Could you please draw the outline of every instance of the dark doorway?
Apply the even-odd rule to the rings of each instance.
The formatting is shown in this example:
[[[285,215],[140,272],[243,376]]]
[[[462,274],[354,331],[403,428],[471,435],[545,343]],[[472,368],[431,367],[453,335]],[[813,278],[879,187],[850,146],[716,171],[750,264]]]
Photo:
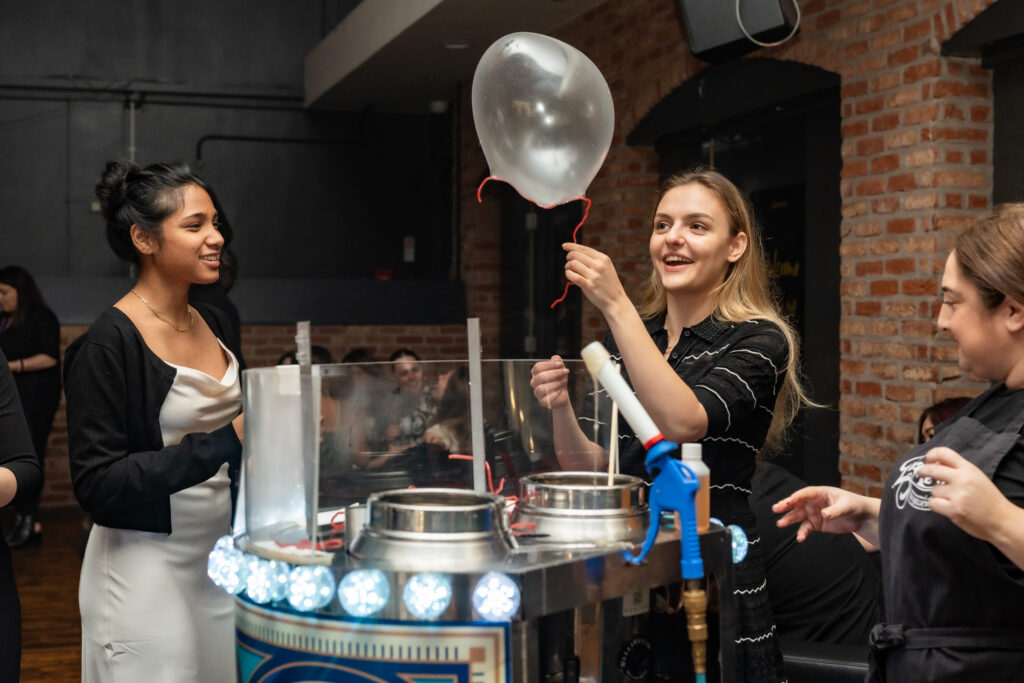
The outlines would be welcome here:
[[[566,299],[552,309],[551,304],[562,295],[565,283],[564,270],[565,257],[561,245],[572,240],[572,234],[582,217],[582,203],[577,201],[550,209],[541,209],[521,196],[509,186],[502,184],[500,312],[501,323],[500,350],[502,358],[547,358],[554,354],[572,358],[578,357],[581,346],[581,296],[577,287],[570,287]],[[577,235],[578,241],[583,241],[584,226]]]
[[[800,334],[804,373],[812,398],[827,407],[802,411],[794,428],[791,443],[777,459],[783,466],[812,483],[838,484],[839,318],[839,228],[841,217],[840,178],[841,156],[839,76],[805,65],[764,60],[743,60],[709,68],[669,95],[637,127],[629,139],[630,144],[654,144],[659,160],[659,172],[663,177],[701,162],[714,167],[732,180],[750,197],[765,240],[766,252],[777,279],[784,308]]]

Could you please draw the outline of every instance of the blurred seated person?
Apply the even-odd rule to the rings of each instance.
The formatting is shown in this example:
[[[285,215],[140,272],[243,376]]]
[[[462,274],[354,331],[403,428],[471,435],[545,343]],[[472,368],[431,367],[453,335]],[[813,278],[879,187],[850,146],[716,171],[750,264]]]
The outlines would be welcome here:
[[[389,357],[395,382],[394,390],[388,403],[384,408],[380,432],[377,445],[380,449],[390,453],[400,452],[421,441],[428,425],[435,417],[440,393],[436,386],[426,387],[424,383],[423,372],[419,356],[412,350],[403,348],[397,350]]]
[[[814,534],[801,544],[796,541],[796,526],[778,528],[775,523],[777,517],[771,510],[771,505],[804,487],[806,483],[779,465],[757,461],[749,501],[755,516],[765,562],[769,598],[784,652],[786,641],[805,641],[866,646],[871,627],[882,618],[882,576],[877,553],[868,553],[852,535]]]
[[[951,397],[943,400],[925,409],[921,414],[918,425],[918,445],[927,442],[935,435],[936,428],[942,423],[950,419],[972,400],[968,397]]]
[[[311,364],[324,365],[334,363],[332,355],[328,349],[318,345],[311,345],[310,350],[310,360]],[[297,349],[292,349],[282,354],[275,365],[289,365],[298,364],[297,355]]]
[[[381,467],[387,459],[376,457],[370,444],[376,427],[375,408],[391,398],[391,388],[380,376],[380,366],[370,351],[362,347],[349,351],[342,359],[342,364],[350,366],[336,382],[337,413],[332,425],[331,437],[336,445],[338,460],[325,463],[334,469],[349,470],[353,468],[374,469]]]
[[[440,375],[436,388],[440,395],[436,416],[424,435],[424,443],[438,445],[446,449],[448,453],[461,454],[470,454],[472,449],[470,419],[468,368],[460,367],[459,369]]]

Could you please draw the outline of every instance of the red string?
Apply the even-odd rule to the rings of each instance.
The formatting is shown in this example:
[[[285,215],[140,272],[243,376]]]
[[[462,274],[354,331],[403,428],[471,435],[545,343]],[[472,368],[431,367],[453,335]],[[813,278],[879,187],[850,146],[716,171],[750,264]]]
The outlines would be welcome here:
[[[488,176],[479,184],[477,195],[478,203],[482,203],[482,191],[484,186],[488,181],[493,180],[500,180],[494,176]]]
[[[591,200],[585,197],[577,198],[584,202],[584,211],[582,219],[575,228],[572,235],[574,244],[578,243],[577,240],[577,235],[578,231],[588,217]],[[569,288],[572,283],[567,280],[562,295],[551,304],[549,308],[553,309],[558,304],[562,302],[567,296]]]
[[[529,534],[535,533],[536,529],[536,522],[518,522],[510,525],[510,529],[514,535]]]
[[[573,201],[580,200],[584,202],[584,212],[581,220],[574,230],[572,235],[573,243],[577,243],[577,232],[586,220],[588,216],[591,203],[590,199],[581,196],[568,201]],[[486,183],[491,180],[502,180],[494,176],[488,176],[479,184],[477,195],[478,203],[482,203],[482,191]],[[571,283],[567,281],[562,295],[549,306],[553,309],[558,304],[562,302],[567,296]],[[523,197],[543,209],[548,209],[562,204],[554,204],[547,206],[542,206],[526,197]]]
[[[345,526],[345,522],[344,519],[338,523],[337,519],[338,517],[344,515],[345,511],[343,510],[338,510],[332,517],[330,521],[330,525],[332,529],[339,530],[343,530]]]
[[[484,460],[483,463],[483,469],[487,474],[487,488],[490,489],[490,493],[497,494],[505,484],[505,477],[502,477],[502,480],[498,482],[498,488],[495,488],[495,483],[494,479],[490,478],[490,463]],[[474,456],[461,456],[454,454],[449,455],[449,460],[472,460]]]

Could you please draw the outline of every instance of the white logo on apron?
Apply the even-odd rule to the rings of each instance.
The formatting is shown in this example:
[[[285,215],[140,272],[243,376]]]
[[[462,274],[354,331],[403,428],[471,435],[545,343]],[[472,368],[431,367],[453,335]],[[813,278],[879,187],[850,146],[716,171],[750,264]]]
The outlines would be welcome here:
[[[926,511],[930,509],[929,504],[931,496],[931,490],[934,483],[933,479],[926,477],[919,480],[916,475],[917,470],[923,465],[925,456],[921,455],[907,460],[899,467],[899,474],[892,486],[895,491],[895,502],[898,509],[903,509],[907,504],[916,509]]]

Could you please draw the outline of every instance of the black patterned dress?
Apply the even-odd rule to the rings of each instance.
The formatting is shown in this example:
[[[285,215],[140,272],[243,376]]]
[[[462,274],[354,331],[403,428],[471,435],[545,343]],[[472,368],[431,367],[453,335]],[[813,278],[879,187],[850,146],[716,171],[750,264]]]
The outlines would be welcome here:
[[[764,442],[773,414],[776,397],[785,379],[789,349],[782,329],[769,321],[755,320],[738,323],[724,322],[711,317],[681,332],[679,341],[666,358],[671,366],[695,394],[708,415],[708,432],[701,441],[703,458],[710,470],[710,512],[725,524],[737,524],[745,530],[750,544],[747,558],[735,567],[734,596],[737,620],[736,681],[776,683],[784,679],[781,653],[775,634],[776,629],[767,591],[764,564],[754,516],[748,503],[756,456]],[[645,449],[626,424],[619,435],[620,472],[650,479],[644,467]],[[669,339],[663,316],[645,322],[647,330],[663,355]],[[622,357],[610,333],[604,343],[616,362]],[[629,378],[623,365],[623,376]]]

